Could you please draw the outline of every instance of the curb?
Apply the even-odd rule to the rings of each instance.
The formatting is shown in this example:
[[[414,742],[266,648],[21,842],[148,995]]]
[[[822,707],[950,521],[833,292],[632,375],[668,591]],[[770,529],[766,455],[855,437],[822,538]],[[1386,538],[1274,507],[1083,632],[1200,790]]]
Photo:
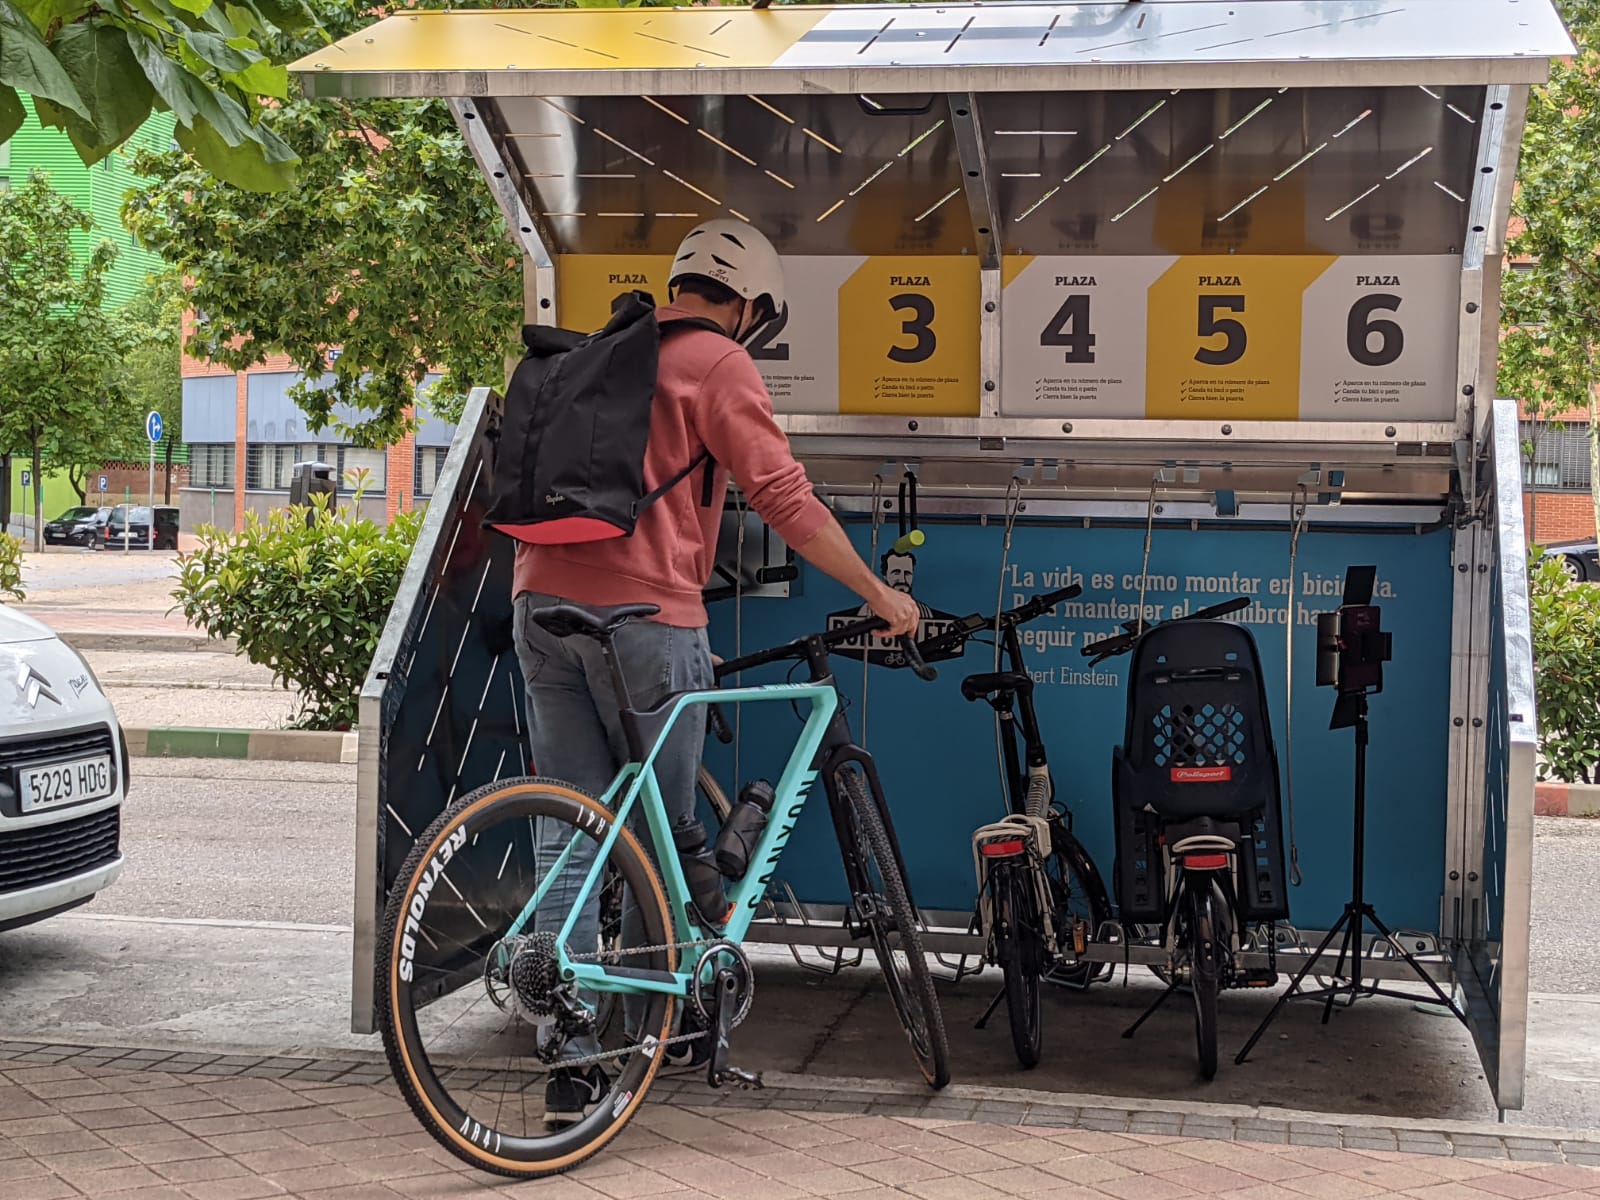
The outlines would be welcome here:
[[[136,757],[171,757],[354,764],[357,760],[358,734],[352,733],[287,730],[208,729],[173,727],[124,727],[130,756]]]
[[[1575,817],[1600,817],[1600,785],[1575,783],[1541,782],[1535,785],[1535,814],[1542,816]]]
[[[200,634],[144,631],[58,631],[57,636],[72,648],[81,652],[133,651],[152,652],[203,652],[237,654],[237,646],[230,640],[213,639]]]

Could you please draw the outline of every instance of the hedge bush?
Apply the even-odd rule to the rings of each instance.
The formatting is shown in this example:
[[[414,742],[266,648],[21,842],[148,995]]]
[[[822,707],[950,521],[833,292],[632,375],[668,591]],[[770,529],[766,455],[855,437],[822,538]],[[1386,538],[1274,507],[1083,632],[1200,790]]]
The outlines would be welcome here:
[[[294,724],[307,729],[349,729],[357,720],[357,699],[421,524],[421,513],[399,514],[387,527],[357,516],[354,503],[344,512],[329,512],[321,497],[316,508],[275,509],[264,517],[248,513],[244,530],[236,533],[205,526],[199,530],[200,548],[179,558],[179,583],[174,595],[188,620],[216,638],[233,638],[249,661],[271,668],[277,681],[298,688],[300,707]]]
[[[1534,560],[1531,573],[1530,602],[1541,756],[1540,776],[1567,782],[1596,782],[1600,759],[1600,585],[1575,582],[1568,577],[1558,560]]]
[[[22,567],[23,543],[21,539],[7,533],[0,533],[0,596],[8,596],[18,601],[25,600],[25,593],[22,587]]]

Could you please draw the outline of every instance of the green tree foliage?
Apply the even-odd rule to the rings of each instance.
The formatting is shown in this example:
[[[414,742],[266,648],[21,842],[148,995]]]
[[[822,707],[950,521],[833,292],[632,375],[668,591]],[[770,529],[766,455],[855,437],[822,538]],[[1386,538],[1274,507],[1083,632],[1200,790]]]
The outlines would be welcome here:
[[[306,377],[292,392],[314,431],[336,424],[334,405],[349,405],[356,416],[343,424],[361,444],[385,445],[402,435],[417,387],[431,367],[445,373],[429,405],[447,419],[455,416],[469,387],[500,382],[521,321],[521,262],[444,101],[310,102],[296,98],[263,115],[262,122],[304,160],[295,189],[262,197],[218,179],[181,153],[141,155],[137,167],[152,182],[132,195],[124,217],[138,239],[183,272],[197,318],[189,353],[241,370],[281,353]],[[318,11],[330,33],[342,35],[370,24],[373,10],[358,0],[324,0]]]
[[[260,120],[266,107],[289,96],[288,72],[262,49],[280,30],[306,31],[315,23],[303,0],[0,0],[0,143],[9,138],[24,120],[18,91],[33,96],[42,122],[66,131],[84,164],[93,165],[126,140],[154,110],[172,112],[177,122],[177,141],[208,169],[242,187],[270,190],[288,187],[297,161],[292,150]]]
[[[1537,710],[1543,773],[1565,782],[1600,782],[1600,688],[1595,687],[1600,675],[1600,585],[1571,581],[1558,560],[1533,560],[1530,597],[1533,646],[1537,669]]]
[[[0,192],[0,449],[31,452],[36,479],[45,467],[68,468],[102,457],[108,411],[117,412],[123,398],[118,367],[136,339],[132,327],[120,313],[103,311],[106,276],[117,252],[111,243],[103,240],[80,259],[72,252],[71,235],[92,232],[92,220],[53,190],[44,174],[36,171],[22,187]]]
[[[179,583],[174,595],[188,620],[217,638],[233,638],[250,661],[271,668],[277,681],[297,688],[301,705],[296,724],[315,729],[350,728],[356,722],[358,693],[370,665],[421,524],[421,513],[401,513],[386,527],[356,515],[356,503],[336,515],[319,496],[316,509],[275,509],[265,516],[248,513],[244,530],[235,533],[202,526],[198,551],[180,557]]]
[[[1553,64],[1550,83],[1531,95],[1513,212],[1523,225],[1507,247],[1513,258],[1532,257],[1531,266],[1506,273],[1503,300],[1504,338],[1500,349],[1499,394],[1519,398],[1533,420],[1553,420],[1572,412],[1588,412],[1592,438],[1597,416],[1595,389],[1600,382],[1600,4],[1594,0],[1558,0],[1580,53],[1573,60]],[[1597,516],[1600,512],[1600,466],[1591,453]]]

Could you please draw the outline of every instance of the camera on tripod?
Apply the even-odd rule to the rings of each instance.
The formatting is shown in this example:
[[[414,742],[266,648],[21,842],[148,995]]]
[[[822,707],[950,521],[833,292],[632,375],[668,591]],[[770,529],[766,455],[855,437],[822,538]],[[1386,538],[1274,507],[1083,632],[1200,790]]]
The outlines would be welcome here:
[[[1358,566],[1347,570],[1341,606],[1337,611],[1317,614],[1317,646],[1316,685],[1336,688],[1339,694],[1330,728],[1349,727],[1355,716],[1347,698],[1362,697],[1383,691],[1383,664],[1392,658],[1392,635],[1381,628],[1381,608],[1372,604],[1376,567]]]

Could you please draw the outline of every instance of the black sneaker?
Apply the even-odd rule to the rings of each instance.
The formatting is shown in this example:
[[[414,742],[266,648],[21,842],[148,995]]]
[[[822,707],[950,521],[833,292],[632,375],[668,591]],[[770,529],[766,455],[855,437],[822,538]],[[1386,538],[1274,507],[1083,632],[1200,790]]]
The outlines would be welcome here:
[[[704,1069],[710,1058],[710,1034],[702,1033],[691,1041],[677,1042],[667,1047],[663,1055],[662,1065],[660,1069],[663,1074],[671,1074]],[[692,1032],[686,1028],[684,1032]]]
[[[546,1085],[544,1123],[552,1129],[562,1128],[580,1121],[601,1102],[609,1091],[610,1079],[599,1065],[594,1065],[587,1068],[556,1069],[552,1073]]]

